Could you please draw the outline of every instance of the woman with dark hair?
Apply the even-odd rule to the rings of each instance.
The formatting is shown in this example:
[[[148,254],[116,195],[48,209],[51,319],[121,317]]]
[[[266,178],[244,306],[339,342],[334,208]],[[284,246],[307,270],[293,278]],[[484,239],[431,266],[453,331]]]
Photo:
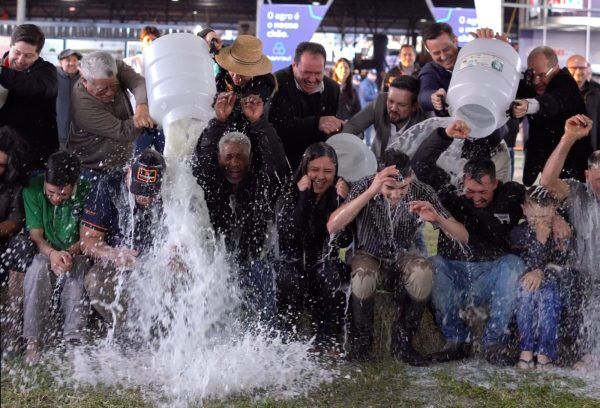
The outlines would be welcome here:
[[[322,142],[309,145],[303,156],[288,192],[282,197],[277,215],[277,223],[279,235],[279,256],[282,261],[277,266],[278,312],[282,330],[287,334],[293,333],[305,308],[311,316],[316,335],[315,345],[317,350],[328,354],[333,353],[339,355],[340,345],[338,341],[341,331],[346,299],[343,288],[349,281],[349,268],[339,260],[338,249],[350,245],[351,237],[345,233],[330,237],[327,231],[326,224],[330,214],[342,203],[348,194],[349,188],[345,181],[337,176],[337,156],[332,147]]]
[[[359,95],[358,94],[352,83],[351,66],[350,61],[345,58],[340,58],[333,67],[331,77],[335,81],[340,85],[340,98],[336,117],[343,120],[348,120],[361,110]]]

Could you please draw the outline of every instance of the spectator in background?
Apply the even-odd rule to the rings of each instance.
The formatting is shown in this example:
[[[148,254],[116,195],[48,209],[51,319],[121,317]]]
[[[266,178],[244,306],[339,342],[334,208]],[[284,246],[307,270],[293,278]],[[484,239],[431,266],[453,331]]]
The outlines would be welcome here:
[[[274,126],[283,144],[287,158],[292,168],[297,168],[302,155],[308,146],[316,142],[325,141],[327,137],[339,132],[343,126],[343,121],[335,116],[338,112],[340,88],[336,82],[325,76],[326,51],[321,44],[310,42],[301,42],[295,50],[294,60],[292,65],[275,73],[279,87],[273,99],[269,116],[269,120]]]
[[[56,101],[58,86],[56,67],[39,56],[45,42],[45,35],[38,26],[31,24],[23,24],[16,27],[12,33],[10,41],[10,49],[2,58],[0,62],[0,86],[6,89],[8,93],[5,103],[0,108],[0,124],[13,127],[28,145],[29,150],[28,159],[33,169],[41,171],[47,158],[59,148],[56,118]]]
[[[387,92],[391,83],[396,78],[403,75],[408,75],[417,78],[420,70],[420,66],[418,62],[416,62],[416,53],[414,47],[409,44],[403,44],[400,49],[398,56],[398,64],[390,69],[386,74],[382,86],[382,91]]]
[[[69,49],[65,49],[58,55],[59,65],[57,69],[58,79],[58,94],[56,104],[57,120],[59,143],[61,149],[65,148],[67,144],[71,119],[71,94],[74,84],[80,79],[79,66],[79,62],[83,56],[79,52]]]
[[[359,89],[359,95],[361,106],[361,110],[365,108],[372,102],[376,99],[378,95],[377,78],[377,70],[371,68],[368,72],[365,78],[360,82]],[[369,126],[364,132],[364,140],[368,147],[372,145],[373,126]]]
[[[133,144],[144,128],[148,128],[154,125],[148,110],[145,79],[122,61],[116,61],[108,52],[95,52],[85,55],[81,62],[81,78],[75,85],[72,96],[72,118],[68,146],[82,161],[82,176],[96,182],[97,178],[116,172],[118,175],[123,167],[133,155]],[[137,103],[134,115],[127,93],[129,89],[134,95]]]
[[[23,199],[26,217],[26,226],[35,249],[32,253],[33,257],[24,277],[24,313],[23,336],[27,341],[25,361],[32,364],[37,362],[42,345],[47,338],[46,325],[48,321],[57,280],[61,280],[60,306],[64,316],[63,335],[67,341],[78,343],[83,340],[83,330],[85,323],[83,278],[88,266],[87,259],[82,255],[79,236],[79,224],[85,200],[91,185],[85,180],[80,180],[80,161],[74,154],[66,151],[59,151],[49,157],[45,173],[31,179],[29,185],[23,189]]]
[[[246,133],[250,123],[242,111],[241,100],[251,95],[262,99],[266,110],[277,87],[275,76],[272,73],[272,63],[262,52],[262,43],[257,37],[249,35],[239,35],[230,47],[223,48],[214,58],[221,68],[216,79],[218,96],[224,93],[228,93],[234,97],[234,107],[227,120],[230,130]]]
[[[591,71],[590,64],[582,55],[572,55],[567,61],[567,68],[575,80],[586,105],[587,115],[593,122],[592,128],[590,132],[590,141],[592,146],[592,150],[600,150],[600,84],[591,80]]]
[[[527,115],[529,126],[529,136],[526,147],[523,175],[523,183],[527,186],[531,186],[541,172],[549,156],[558,144],[563,133],[564,125],[568,118],[577,114],[585,114],[586,110],[584,102],[577,85],[567,68],[559,68],[557,55],[553,49],[547,46],[541,46],[533,49],[528,56],[527,61],[528,69],[532,70],[533,76],[532,84],[527,84],[523,79],[517,92],[517,99],[512,112],[515,117],[521,118]],[[586,166],[586,161],[592,151],[589,139],[585,138],[577,141],[570,151],[561,174],[564,178],[575,178],[581,181],[585,180],[584,173]]]
[[[361,104],[358,95],[352,83],[352,74],[351,63],[345,58],[340,58],[333,67],[331,78],[340,85],[340,100],[336,117],[345,121],[351,118],[361,110]]]
[[[145,127],[135,142],[135,155],[139,155],[143,151],[148,148],[153,147],[158,151],[162,153],[164,151],[165,139],[163,130],[155,127]],[[155,40],[161,36],[160,32],[155,26],[144,26],[140,32],[139,38],[142,44],[142,51],[150,45]],[[138,74],[145,77],[145,67],[142,53],[123,59],[123,61],[131,67]],[[136,98],[131,92],[127,92],[134,112],[136,108]]]
[[[398,149],[411,157],[418,146],[411,147],[413,143],[402,140],[402,133],[415,124],[425,119],[417,104],[418,89],[418,80],[408,76],[394,79],[388,93],[381,93],[374,102],[370,103],[344,125],[343,132],[351,133],[358,136],[369,127],[374,126],[376,134],[371,147],[378,161],[382,160],[386,148],[396,142],[403,144]]]

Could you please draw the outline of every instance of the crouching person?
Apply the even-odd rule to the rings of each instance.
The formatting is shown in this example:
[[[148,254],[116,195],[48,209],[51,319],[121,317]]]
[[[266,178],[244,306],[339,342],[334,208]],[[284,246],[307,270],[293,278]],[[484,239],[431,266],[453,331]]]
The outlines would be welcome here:
[[[91,303],[98,313],[119,332],[122,330],[127,308],[127,279],[140,254],[148,251],[153,244],[155,232],[162,216],[162,204],[160,193],[163,173],[166,167],[164,158],[157,152],[148,148],[138,156],[120,179],[111,178],[101,179],[93,188],[85,205],[81,222],[82,251],[94,260],[94,264],[85,276],[85,287]]]
[[[28,187],[23,189],[23,199],[26,217],[26,224],[31,240],[35,245],[37,252],[27,270],[24,280],[24,318],[23,335],[27,342],[25,360],[32,365],[38,361],[42,343],[47,337],[48,330],[46,323],[50,320],[48,314],[51,309],[54,294],[60,292],[60,309],[64,315],[63,334],[66,341],[78,343],[82,340],[85,321],[85,309],[83,304],[84,292],[83,278],[88,265],[86,259],[81,253],[79,234],[79,226],[82,209],[89,187],[87,181],[79,180],[80,172],[80,161],[75,155],[61,150],[49,157],[44,175],[37,176],[31,179]]]
[[[375,292],[380,282],[385,289],[393,291],[397,312],[392,341],[392,353],[395,357],[412,365],[419,366],[429,363],[412,347],[412,339],[417,329],[432,288],[433,270],[427,258],[408,252],[422,220],[432,222],[453,239],[467,243],[468,235],[464,226],[453,219],[441,205],[433,189],[415,178],[407,154],[389,149],[384,155],[385,168],[375,175],[359,181],[352,189],[344,204],[332,214],[327,225],[330,234],[337,233],[352,223],[355,239],[355,251],[351,260],[352,287],[351,304],[353,316],[353,337],[352,352],[355,358],[366,358],[372,343],[373,335]]]
[[[296,331],[303,311],[308,310],[315,330],[315,351],[333,357],[338,357],[341,351],[340,342],[344,312],[346,308],[346,297],[344,287],[349,283],[350,273],[348,266],[339,259],[339,248],[347,247],[351,242],[351,235],[347,232],[330,236],[326,226],[329,216],[342,203],[349,193],[349,188],[345,181],[337,176],[338,165],[337,156],[334,149],[325,143],[319,142],[309,146],[305,152],[288,191],[281,198],[282,206],[277,212],[277,223],[279,235],[279,251],[280,261],[277,266],[277,298],[278,316],[283,332],[289,335]]]

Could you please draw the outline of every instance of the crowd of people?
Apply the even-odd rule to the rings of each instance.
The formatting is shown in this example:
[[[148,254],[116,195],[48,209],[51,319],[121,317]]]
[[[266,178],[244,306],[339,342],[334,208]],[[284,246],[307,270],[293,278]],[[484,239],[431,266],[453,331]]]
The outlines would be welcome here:
[[[244,296],[245,318],[280,330],[287,341],[301,337],[302,316],[309,317],[315,352],[334,358],[370,359],[374,335],[374,314],[377,291],[391,291],[395,313],[390,350],[395,358],[417,367],[472,356],[474,337],[466,315],[471,311],[488,316],[481,340],[484,356],[492,364],[547,369],[556,364],[585,366],[593,360],[593,334],[600,332],[600,316],[591,314],[591,303],[600,302],[600,136],[599,132],[600,86],[591,79],[590,64],[580,55],[571,56],[561,70],[555,51],[544,45],[531,50],[509,122],[486,137],[473,139],[468,124],[459,120],[412,141],[407,130],[433,116],[448,116],[445,98],[457,59],[459,42],[448,24],[432,22],[421,32],[430,61],[419,66],[413,45],[401,47],[398,66],[390,69],[378,86],[377,72],[368,72],[358,88],[352,84],[352,62],[340,58],[326,76],[326,51],[320,43],[300,42],[290,66],[274,73],[257,37],[242,34],[227,48],[210,27],[199,33],[214,57],[215,84],[214,116],[200,136],[191,161],[192,172],[203,192],[214,233],[222,239]],[[142,56],[119,60],[105,52],[61,51],[58,68],[39,57],[46,37],[37,25],[25,24],[14,28],[9,49],[0,62],[0,83],[6,98],[0,109],[0,243],[3,293],[2,356],[23,354],[27,362],[36,363],[43,347],[53,344],[50,313],[62,313],[62,335],[67,346],[90,341],[89,316],[124,331],[129,299],[124,278],[161,235],[163,208],[161,188],[167,166],[162,154],[166,139],[149,114]],[[342,179],[337,155],[327,138],[342,132],[367,142],[380,168],[356,182]],[[412,345],[426,309],[432,310],[446,344],[432,355],[421,355]],[[513,181],[510,143],[524,120],[528,124],[523,183]],[[462,140],[459,177],[437,161],[455,140]],[[428,251],[423,233],[424,222],[439,230],[435,256]],[[162,34],[154,27],[145,27],[139,37],[145,47]],[[508,41],[504,37],[482,28],[476,35],[491,41]],[[520,354],[514,355],[509,343],[516,337]]]

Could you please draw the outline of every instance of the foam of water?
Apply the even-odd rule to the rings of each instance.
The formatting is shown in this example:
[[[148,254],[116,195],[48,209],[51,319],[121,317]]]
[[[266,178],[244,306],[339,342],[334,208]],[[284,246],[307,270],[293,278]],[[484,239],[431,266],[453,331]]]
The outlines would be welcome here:
[[[188,161],[182,158],[182,154],[189,154],[196,142],[192,135],[204,126],[196,122],[178,124],[167,132],[167,176],[162,188],[165,213],[162,235],[151,254],[140,261],[126,282],[129,293],[127,331],[129,339],[136,345],[127,348],[114,343],[110,337],[93,346],[72,352],[72,379],[78,384],[105,385],[141,389],[148,396],[169,406],[181,406],[259,389],[287,395],[295,395],[334,377],[334,372],[322,366],[308,355],[309,344],[297,342],[283,343],[278,335],[259,326],[247,327],[237,318],[241,303],[241,295],[233,271],[228,265],[222,242],[216,239],[210,225],[202,190],[191,173]]]

